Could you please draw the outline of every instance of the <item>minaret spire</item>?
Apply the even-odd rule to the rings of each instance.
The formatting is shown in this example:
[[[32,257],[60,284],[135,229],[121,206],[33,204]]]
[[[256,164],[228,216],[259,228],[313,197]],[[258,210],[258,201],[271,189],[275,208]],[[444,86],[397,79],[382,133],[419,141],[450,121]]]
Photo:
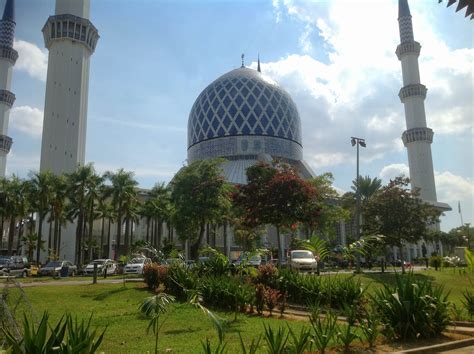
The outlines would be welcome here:
[[[14,4],[14,0],[7,0],[5,6],[3,15],[2,20],[8,20],[14,22],[15,20]]]
[[[241,55],[241,68],[244,68],[245,67],[244,62],[244,56],[245,56],[243,52]]]
[[[413,189],[418,188],[420,191],[420,196],[422,200],[437,204],[437,199],[432,159],[431,146],[433,139],[433,130],[427,127],[426,120],[424,102],[427,91],[426,87],[420,83],[420,76],[418,62],[421,47],[419,43],[414,40],[411,16],[407,0],[399,0],[399,20],[400,43],[396,50],[397,57],[401,62],[403,78],[403,86],[400,90],[399,95],[401,101],[404,105],[407,130],[403,132],[402,139],[404,144],[407,149],[411,184]]]
[[[260,62],[259,53],[258,56],[258,64],[257,71],[261,73],[261,69]]]
[[[4,177],[6,168],[6,158],[13,143],[12,138],[7,135],[8,131],[9,118],[10,110],[15,100],[15,96],[10,90],[11,84],[12,70],[18,57],[18,53],[13,48],[15,27],[14,14],[14,0],[7,0],[5,6],[2,18],[0,21],[0,176]]]

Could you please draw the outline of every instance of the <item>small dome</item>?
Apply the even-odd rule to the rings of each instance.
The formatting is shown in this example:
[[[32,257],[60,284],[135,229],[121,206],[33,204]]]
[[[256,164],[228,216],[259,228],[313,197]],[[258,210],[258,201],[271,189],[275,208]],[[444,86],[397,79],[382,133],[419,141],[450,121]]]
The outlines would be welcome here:
[[[299,115],[296,107],[289,94],[285,91],[274,81],[257,71],[245,67],[241,67],[221,76],[204,89],[195,101],[190,114],[188,124],[188,149],[204,141],[224,137],[247,136],[264,136],[280,138],[296,143],[301,147],[301,127]]]

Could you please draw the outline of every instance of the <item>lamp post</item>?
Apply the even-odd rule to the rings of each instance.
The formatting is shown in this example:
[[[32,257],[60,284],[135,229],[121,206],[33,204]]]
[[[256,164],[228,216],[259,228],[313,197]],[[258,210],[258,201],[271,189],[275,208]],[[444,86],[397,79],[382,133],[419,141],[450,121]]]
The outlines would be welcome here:
[[[464,224],[466,228],[467,238],[468,247],[469,251],[471,248],[469,247],[471,247],[469,227],[470,227],[470,223],[466,223]]]
[[[356,164],[356,239],[359,240],[360,238],[360,203],[361,201],[359,187],[359,178],[360,180],[359,171],[359,146],[366,147],[365,139],[355,137],[351,137],[351,142],[352,146],[356,146],[356,157],[357,155]],[[357,257],[356,266],[356,270],[358,273],[361,271],[360,260],[360,255],[358,252]]]

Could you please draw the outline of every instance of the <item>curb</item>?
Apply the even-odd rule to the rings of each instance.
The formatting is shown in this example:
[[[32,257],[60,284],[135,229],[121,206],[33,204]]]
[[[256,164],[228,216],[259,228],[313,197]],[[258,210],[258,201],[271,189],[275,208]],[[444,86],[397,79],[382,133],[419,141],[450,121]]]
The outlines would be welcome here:
[[[450,342],[429,346],[422,347],[403,351],[396,352],[395,354],[410,353],[437,353],[445,351],[450,350],[461,348],[469,346],[474,345],[474,338],[465,339],[451,342]]]

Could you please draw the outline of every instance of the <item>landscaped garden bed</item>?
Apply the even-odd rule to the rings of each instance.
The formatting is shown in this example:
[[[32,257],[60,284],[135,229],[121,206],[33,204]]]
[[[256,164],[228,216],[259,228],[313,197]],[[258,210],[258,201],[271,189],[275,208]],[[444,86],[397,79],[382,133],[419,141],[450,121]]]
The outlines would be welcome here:
[[[409,334],[405,337],[392,334],[382,325],[389,320],[375,306],[377,295],[386,302],[395,288],[388,288],[385,299],[380,293],[384,291],[383,283],[393,286],[402,279],[392,274],[378,275],[335,275],[318,277],[286,271],[278,272],[269,267],[259,269],[230,269],[221,265],[192,268],[192,270],[179,266],[157,268],[156,284],[152,285],[149,275],[144,275],[153,291],[142,283],[82,285],[65,285],[24,288],[28,302],[22,301],[16,311],[16,318],[21,320],[23,310],[30,318],[33,311],[37,321],[45,310],[49,312],[51,326],[55,324],[64,313],[68,312],[80,319],[87,319],[93,313],[92,326],[100,331],[107,327],[100,350],[109,353],[142,353],[154,349],[154,335],[147,333],[148,319],[139,313],[139,307],[145,299],[163,290],[177,297],[164,316],[166,320],[160,334],[159,348],[161,352],[169,349],[177,353],[189,353],[204,352],[200,344],[208,338],[210,346],[215,350],[219,342],[214,323],[198,308],[188,303],[190,293],[199,294],[201,304],[211,310],[224,325],[224,336],[223,340],[229,353],[241,352],[241,337],[247,349],[261,336],[258,352],[266,352],[269,346],[265,338],[265,328],[272,328],[274,337],[279,332],[284,339],[288,335],[287,347],[296,340],[289,334],[289,327],[298,338],[307,330],[312,344],[312,350],[316,352],[316,328],[328,330],[327,316],[351,316],[347,303],[354,310],[351,327],[339,317],[327,346],[338,346],[332,351],[342,351],[345,343],[352,352],[369,352],[369,346],[366,333],[360,324],[368,324],[366,320],[372,318],[372,327],[378,329],[373,339],[378,352],[390,352],[465,338],[461,335],[444,330],[453,316],[449,302],[461,303],[464,287],[472,277],[468,275],[451,272],[430,272],[411,275],[410,281],[398,285],[399,289],[405,285],[404,294],[400,290],[400,296],[415,295],[411,315],[427,304],[433,311],[429,318],[410,325],[414,336]],[[300,309],[313,313],[313,323],[303,316],[294,316],[289,304],[298,304]],[[445,282],[452,292],[441,291],[430,282]],[[9,300],[15,302],[19,297],[19,289],[12,289]],[[421,306],[417,298],[428,296],[433,298]],[[414,292],[421,285],[426,287],[421,294]],[[273,301],[272,316],[269,315],[269,301]],[[281,302],[281,297],[276,295],[286,293],[286,302]],[[262,291],[260,304],[257,300],[258,291]],[[463,317],[466,321],[469,317],[465,312]],[[410,321],[402,318],[402,324]],[[408,284],[418,284],[414,288]]]

